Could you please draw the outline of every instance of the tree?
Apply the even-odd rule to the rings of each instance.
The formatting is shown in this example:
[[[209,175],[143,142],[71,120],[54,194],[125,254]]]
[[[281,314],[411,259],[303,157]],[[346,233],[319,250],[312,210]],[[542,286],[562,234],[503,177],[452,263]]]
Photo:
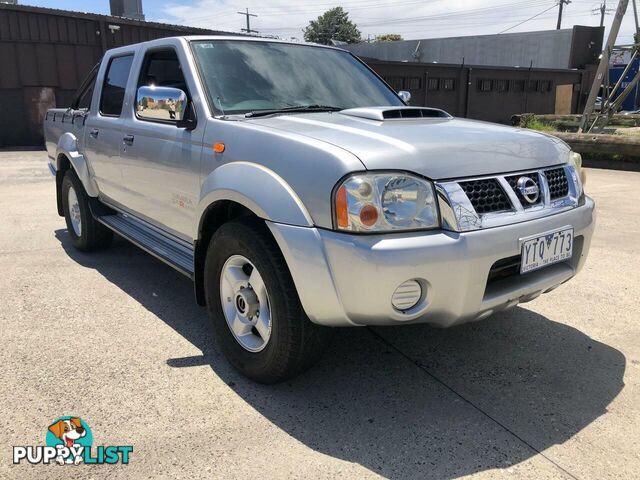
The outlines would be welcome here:
[[[315,20],[310,21],[309,25],[303,30],[305,41],[328,45],[331,44],[331,40],[336,40],[348,43],[355,43],[360,41],[361,37],[361,33],[355,24],[349,20],[347,12],[341,7],[336,7],[327,11]]]
[[[397,34],[384,34],[376,37],[376,41],[381,42],[398,41],[402,41],[403,39],[401,35]]]

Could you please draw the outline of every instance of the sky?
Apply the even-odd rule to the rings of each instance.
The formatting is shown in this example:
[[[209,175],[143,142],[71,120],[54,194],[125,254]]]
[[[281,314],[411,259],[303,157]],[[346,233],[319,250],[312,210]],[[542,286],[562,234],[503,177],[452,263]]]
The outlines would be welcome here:
[[[336,1],[324,0],[306,1],[284,0],[190,0],[179,2],[175,0],[143,0],[143,8],[147,20],[228,31],[238,31],[245,26],[245,17],[236,13],[247,9],[258,17],[251,17],[251,28],[257,30],[262,34],[276,36],[286,39],[303,37],[302,30],[308,23],[330,8],[341,6],[349,13],[351,20],[357,24],[365,39],[387,33],[401,34],[404,39],[413,39],[488,34],[555,29],[558,15],[557,0],[350,0]],[[563,28],[579,25],[599,26],[600,16],[594,12],[601,4],[602,0],[574,0],[564,7]],[[20,0],[21,4],[109,14],[108,0]],[[635,28],[630,4],[617,43],[631,43]],[[609,0],[606,5],[612,11],[605,18],[606,28],[611,24],[617,1]]]

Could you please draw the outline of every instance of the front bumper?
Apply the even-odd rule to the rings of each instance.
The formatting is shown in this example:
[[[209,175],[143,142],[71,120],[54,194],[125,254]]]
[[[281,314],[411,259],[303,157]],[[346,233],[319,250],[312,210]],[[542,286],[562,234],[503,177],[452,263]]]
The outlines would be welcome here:
[[[595,222],[594,202],[587,196],[584,204],[569,211],[521,223],[462,233],[443,231],[377,235],[353,235],[318,229],[273,223],[268,224],[285,257],[305,311],[313,322],[329,326],[388,325],[407,323],[426,323],[446,327],[485,318],[493,313],[531,300],[570,279],[581,269],[588,253]],[[573,226],[575,239],[572,259],[522,275],[517,275],[500,281],[488,283],[489,270],[496,261],[519,255],[519,239],[566,227]],[[391,303],[391,297],[398,286],[409,279],[418,279],[426,288],[426,295],[419,307],[406,313],[396,310]]]

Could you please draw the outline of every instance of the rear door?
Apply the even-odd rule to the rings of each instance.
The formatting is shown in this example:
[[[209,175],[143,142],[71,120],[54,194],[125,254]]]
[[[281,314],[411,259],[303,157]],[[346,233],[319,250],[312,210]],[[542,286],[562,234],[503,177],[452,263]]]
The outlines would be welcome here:
[[[194,130],[178,127],[177,122],[168,120],[153,120],[138,118],[136,105],[126,105],[124,115],[124,129],[121,140],[121,160],[124,190],[122,203],[139,216],[153,224],[185,240],[191,240],[195,211],[199,198],[200,163],[205,123],[201,118]],[[136,84],[136,89],[142,86],[156,86],[177,88],[185,92],[188,98],[192,98],[190,94],[195,88],[191,74],[186,76],[182,67],[188,64],[182,50],[171,45],[148,50],[136,63],[135,71],[139,72]]]
[[[101,196],[119,203],[123,200],[122,189],[122,177],[120,165],[120,147],[122,143],[122,112],[125,105],[125,92],[134,57],[134,52],[116,55],[104,60],[108,63],[100,68],[102,74],[97,77],[103,79],[101,87],[92,100],[92,105],[85,122],[84,135],[84,153],[100,192]]]

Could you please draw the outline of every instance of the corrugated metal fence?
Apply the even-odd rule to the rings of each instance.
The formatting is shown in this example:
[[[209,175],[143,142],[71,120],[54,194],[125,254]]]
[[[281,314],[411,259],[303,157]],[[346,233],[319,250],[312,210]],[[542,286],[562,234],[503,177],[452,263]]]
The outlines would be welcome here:
[[[472,66],[394,62],[365,59],[368,65],[389,83],[394,90],[408,90],[412,95],[411,105],[441,108],[456,116],[508,124],[512,115],[517,113],[560,114],[578,113],[583,106],[592,77],[590,73],[582,70],[567,70]]]
[[[40,8],[0,4],[0,107],[0,146],[39,145],[43,144],[42,131],[42,119],[47,109],[54,106],[63,107],[70,105],[76,90],[86,75],[107,49],[148,40],[175,35],[217,33],[221,32],[146,22],[133,21],[114,17]]]

